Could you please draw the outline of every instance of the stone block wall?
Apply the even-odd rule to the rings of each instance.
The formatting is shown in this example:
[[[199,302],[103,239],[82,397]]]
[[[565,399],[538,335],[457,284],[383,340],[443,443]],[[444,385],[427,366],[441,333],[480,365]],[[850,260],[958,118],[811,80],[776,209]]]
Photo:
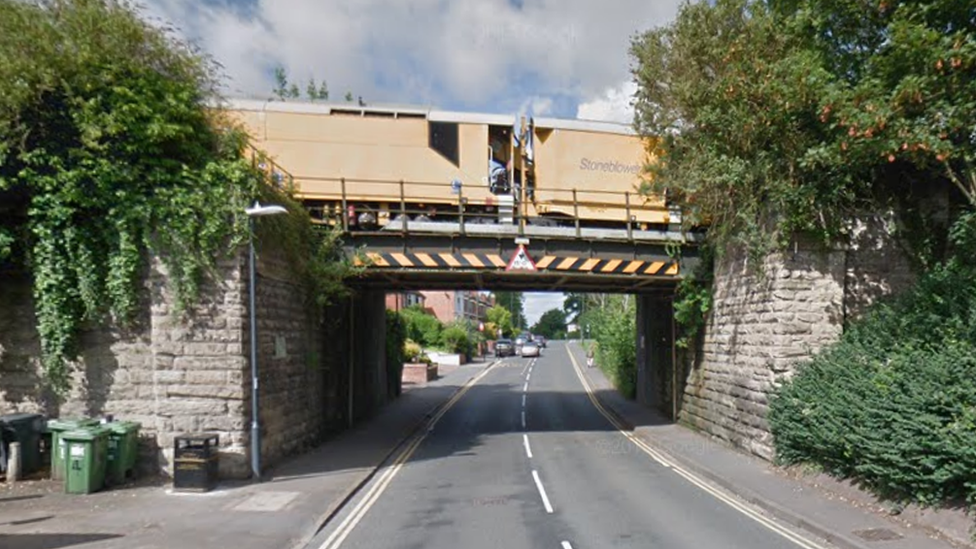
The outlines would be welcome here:
[[[885,222],[876,218],[858,220],[848,248],[825,251],[811,245],[798,244],[792,250],[767,257],[761,269],[751,268],[743,254],[728,253],[716,266],[713,308],[707,323],[701,347],[686,375],[679,416],[680,421],[766,459],[774,458],[773,441],[766,420],[769,389],[793,373],[795,366],[839,338],[848,319],[855,317],[877,297],[906,289],[914,279],[907,260],[891,237]]]
[[[849,252],[846,256],[845,283],[845,318],[856,318],[872,303],[880,297],[899,293],[909,288],[914,283],[915,278],[907,255],[897,243],[890,236],[894,225],[890,216],[861,216],[852,223]]]
[[[319,442],[323,433],[322,405],[325,380],[322,357],[328,351],[324,346],[320,316],[310,301],[311,297],[303,286],[296,281],[284,258],[267,244],[258,255],[258,276],[256,285],[258,353],[262,462],[269,465],[279,461],[284,457],[304,451]],[[251,413],[250,402],[250,383],[245,383],[247,424],[249,430]],[[246,344],[244,351],[249,358],[250,328],[243,333]],[[249,326],[249,317],[245,317],[245,326]],[[250,380],[249,362],[246,380]]]
[[[219,263],[216,278],[203,284],[199,300],[184,317],[176,317],[165,270],[159,260],[152,261],[143,288],[139,318],[126,330],[110,327],[92,328],[81,334],[81,357],[73,366],[73,390],[62,401],[45,391],[40,372],[40,350],[29,279],[21,273],[0,272],[0,413],[39,412],[51,417],[100,417],[106,415],[142,423],[140,468],[171,475],[175,435],[213,431],[220,436],[220,475],[225,478],[249,477],[251,395],[249,348],[247,254],[242,253]],[[263,465],[268,466],[319,441],[322,433],[320,403],[324,392],[321,362],[320,320],[306,304],[306,295],[279,255],[270,250],[259,255],[257,290]]]

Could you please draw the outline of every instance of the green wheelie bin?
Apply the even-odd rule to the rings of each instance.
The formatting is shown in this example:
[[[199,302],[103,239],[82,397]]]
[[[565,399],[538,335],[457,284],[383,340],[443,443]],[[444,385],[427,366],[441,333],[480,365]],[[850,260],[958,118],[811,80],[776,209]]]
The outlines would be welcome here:
[[[127,421],[119,421],[106,424],[105,427],[109,429],[107,483],[112,484],[122,484],[128,476],[134,475],[138,452],[138,435],[141,424]]]
[[[30,475],[41,468],[41,439],[44,429],[45,422],[42,414],[20,413],[0,416],[0,444],[4,444],[2,439],[19,442],[21,449],[21,472]],[[5,438],[3,431],[8,431]]]
[[[99,425],[94,425],[62,433],[61,438],[66,450],[65,492],[72,494],[88,494],[99,491],[104,487],[107,464],[109,429]]]
[[[51,459],[51,478],[55,480],[62,480],[65,478],[66,454],[66,448],[62,441],[61,435],[65,432],[100,424],[98,419],[87,419],[65,418],[48,420],[47,427],[52,436],[51,447],[52,452]]]

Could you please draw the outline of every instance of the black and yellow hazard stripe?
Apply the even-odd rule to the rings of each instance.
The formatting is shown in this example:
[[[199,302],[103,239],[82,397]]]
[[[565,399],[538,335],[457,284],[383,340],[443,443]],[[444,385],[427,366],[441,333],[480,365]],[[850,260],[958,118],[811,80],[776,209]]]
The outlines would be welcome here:
[[[467,253],[386,253],[370,252],[366,254],[369,267],[380,268],[457,269],[504,269],[508,263],[498,254]]]
[[[666,275],[673,276],[678,275],[679,269],[677,262],[671,261],[655,261],[593,258],[569,256],[565,257],[555,256],[545,256],[536,261],[536,266],[539,270],[560,272],[582,272],[602,274]]]
[[[454,269],[505,270],[509,259],[498,254],[482,253],[388,253],[370,252],[366,254],[369,268],[422,269]],[[649,276],[676,276],[679,272],[679,267],[676,261],[655,261],[593,258],[585,257],[546,255],[535,261],[536,268],[541,272],[551,272],[640,275]]]

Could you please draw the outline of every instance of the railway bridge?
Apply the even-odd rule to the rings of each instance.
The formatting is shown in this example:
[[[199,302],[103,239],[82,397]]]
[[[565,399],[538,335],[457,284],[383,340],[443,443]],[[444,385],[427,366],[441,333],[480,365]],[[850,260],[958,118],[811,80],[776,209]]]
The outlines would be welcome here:
[[[663,197],[646,194],[642,167],[657,161],[646,151],[654,149],[628,126],[610,123],[451,112],[419,107],[236,101],[229,107],[248,128],[261,165],[303,202],[317,224],[340,229],[346,249],[365,267],[361,276],[349,282],[360,290],[350,307],[333,315],[346,320],[350,341],[366,338],[362,353],[370,353],[381,336],[382,294],[407,290],[485,290],[626,293],[637,295],[638,399],[670,413],[675,413],[673,295],[677,282],[698,264],[697,236],[680,230],[681,215]]]
[[[523,119],[499,115],[449,112],[417,107],[236,101],[231,108],[249,129],[256,148],[266,155],[260,161],[308,207],[317,223],[341,228],[349,252],[359,251],[366,273],[352,284],[380,290],[439,289],[655,293],[670,293],[676,282],[697,263],[695,236],[679,232],[680,216],[663,198],[642,193],[641,163],[653,162],[645,142],[624,125],[575,120]]]

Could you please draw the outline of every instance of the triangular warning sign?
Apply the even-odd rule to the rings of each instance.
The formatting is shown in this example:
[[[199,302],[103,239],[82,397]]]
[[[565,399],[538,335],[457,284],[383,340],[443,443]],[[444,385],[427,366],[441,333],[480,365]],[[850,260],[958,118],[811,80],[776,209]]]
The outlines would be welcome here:
[[[506,268],[506,271],[522,270],[527,271],[537,271],[536,265],[527,252],[523,244],[520,244],[517,251],[513,255]]]

